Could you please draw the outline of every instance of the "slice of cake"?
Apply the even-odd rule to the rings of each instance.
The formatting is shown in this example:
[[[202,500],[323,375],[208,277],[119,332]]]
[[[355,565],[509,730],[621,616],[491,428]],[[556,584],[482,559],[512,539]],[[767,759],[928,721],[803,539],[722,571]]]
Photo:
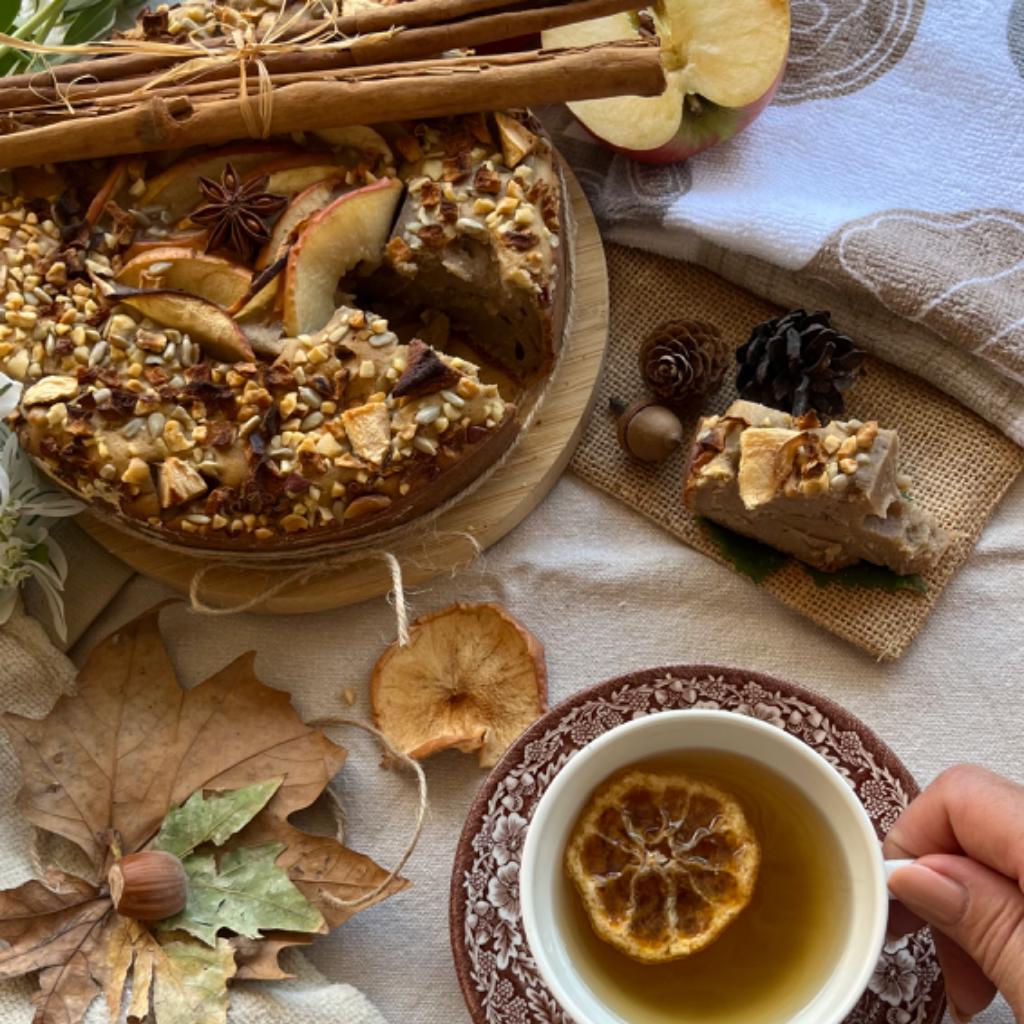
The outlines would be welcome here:
[[[888,567],[902,575],[932,569],[948,546],[948,537],[929,513],[913,503],[907,493],[908,483],[898,470],[898,435],[871,422],[833,422],[823,428],[813,414],[800,418],[750,402],[736,401],[721,415],[701,419],[684,485],[684,501],[693,512],[784,552],[828,573],[863,560]]]

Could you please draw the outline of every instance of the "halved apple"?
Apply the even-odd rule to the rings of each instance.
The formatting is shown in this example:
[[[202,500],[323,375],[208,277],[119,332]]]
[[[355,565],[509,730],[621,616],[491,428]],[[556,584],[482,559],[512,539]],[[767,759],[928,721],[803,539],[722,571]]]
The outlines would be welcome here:
[[[336,310],[335,294],[340,278],[363,262],[378,263],[383,259],[384,248],[404,186],[398,179],[381,178],[374,183],[341,195],[309,220],[292,247],[285,272],[284,293],[284,323],[287,334],[311,333],[323,327]]]
[[[208,255],[189,248],[167,247],[153,247],[130,260],[123,266],[116,279],[121,284],[134,289],[139,288],[142,274],[147,272],[162,279],[167,290],[185,292],[207,300],[227,309],[239,302],[248,293],[252,276],[247,268],[220,257]]]
[[[662,163],[683,160],[716,143],[727,140],[752,122],[767,107],[781,83],[789,48],[790,26],[789,0],[660,0],[650,12],[663,45],[667,84],[666,92],[654,97],[618,97],[569,103],[570,110],[599,140],[638,159]],[[639,37],[643,31],[635,15],[622,13],[543,32],[545,48],[566,48]]]
[[[378,160],[385,164],[394,165],[393,153],[389,145],[382,135],[374,129],[366,126],[344,126],[340,127],[318,129],[312,133],[336,150],[351,150],[363,156]]]
[[[254,359],[254,352],[245,334],[225,311],[213,303],[186,293],[168,290],[123,292],[115,298],[159,324],[177,329],[187,334],[212,358],[225,362],[250,361]]]
[[[142,207],[156,206],[164,210],[167,224],[177,222],[203,201],[196,182],[200,176],[216,180],[220,178],[226,164],[230,162],[234,170],[243,177],[256,167],[296,152],[288,146],[269,144],[251,144],[230,146],[197,155],[174,164],[149,182],[139,202]]]
[[[260,251],[255,264],[257,269],[261,269],[269,265],[282,255],[292,233],[317,212],[327,206],[345,186],[343,182],[336,178],[328,178],[314,183],[296,196],[275,223],[269,240]]]

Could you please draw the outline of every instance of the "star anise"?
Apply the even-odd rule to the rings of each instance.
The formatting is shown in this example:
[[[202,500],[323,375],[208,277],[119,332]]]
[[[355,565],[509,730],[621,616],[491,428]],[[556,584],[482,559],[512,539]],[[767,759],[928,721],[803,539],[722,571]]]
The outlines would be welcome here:
[[[191,214],[191,221],[210,228],[207,250],[229,250],[245,262],[252,254],[254,249],[269,240],[272,225],[287,202],[286,197],[265,191],[270,176],[265,175],[243,182],[230,163],[225,164],[220,183],[204,177],[198,178],[198,188],[206,202]]]

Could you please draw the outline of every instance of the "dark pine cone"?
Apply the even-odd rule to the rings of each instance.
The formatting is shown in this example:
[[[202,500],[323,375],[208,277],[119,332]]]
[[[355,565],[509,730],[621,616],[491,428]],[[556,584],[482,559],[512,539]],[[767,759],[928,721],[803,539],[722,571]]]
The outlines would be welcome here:
[[[801,309],[754,327],[750,339],[735,352],[738,365],[737,386],[740,397],[801,416],[813,409],[824,422],[845,412],[843,394],[859,377],[864,355],[847,336],[840,333],[831,326],[831,314],[825,310],[810,314]]]
[[[716,390],[723,378],[729,359],[729,353],[719,330],[711,324],[695,321],[672,321],[662,325],[651,334],[641,347],[639,358],[642,377],[658,399],[667,404],[678,405],[688,399],[705,396]]]

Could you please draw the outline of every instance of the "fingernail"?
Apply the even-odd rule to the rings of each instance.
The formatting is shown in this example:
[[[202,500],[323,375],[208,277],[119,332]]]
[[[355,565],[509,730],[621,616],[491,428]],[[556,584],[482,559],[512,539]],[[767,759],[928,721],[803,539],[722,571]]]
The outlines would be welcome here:
[[[895,873],[890,881],[890,891],[910,910],[931,923],[941,926],[954,926],[962,919],[967,909],[969,898],[967,889],[954,880],[918,863],[901,869]]]

